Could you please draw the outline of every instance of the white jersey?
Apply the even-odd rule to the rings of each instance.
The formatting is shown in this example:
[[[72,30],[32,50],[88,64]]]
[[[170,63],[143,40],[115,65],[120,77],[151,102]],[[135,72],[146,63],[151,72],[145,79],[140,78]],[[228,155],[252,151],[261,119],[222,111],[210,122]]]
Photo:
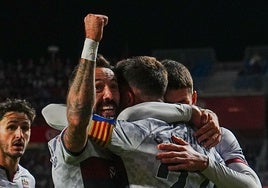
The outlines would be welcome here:
[[[52,175],[53,181],[55,188],[85,188],[89,187],[108,188],[121,188],[127,186],[127,177],[121,176],[124,171],[124,165],[119,162],[121,162],[120,158],[116,156],[109,151],[93,144],[89,140],[84,150],[79,153],[73,154],[67,151],[63,143],[62,138],[64,130],[57,136],[48,142],[48,144],[51,156],[52,168]]]
[[[10,180],[7,175],[7,170],[0,166],[0,187],[13,188],[35,188],[35,179],[30,173],[27,169],[23,168],[20,164],[18,167],[18,169],[13,179],[14,180]]]
[[[251,187],[249,188],[257,187],[261,187],[260,181],[257,175],[248,165],[242,150],[238,141],[234,135],[231,131],[223,127],[221,127],[222,138],[219,144],[215,148],[216,150],[224,160],[225,164],[233,170],[227,169],[211,160],[209,166],[203,173],[212,180],[224,187]],[[150,117],[156,118],[170,123],[174,122],[174,118],[176,117],[175,122],[180,120],[176,113],[174,113],[175,108],[168,104],[164,103],[158,106],[158,104],[154,102],[148,102],[146,103],[142,103],[138,105],[133,106],[123,111],[119,114],[118,119],[129,120],[133,121]],[[165,109],[165,113],[170,115],[168,116],[163,116],[163,108]],[[140,109],[144,109],[141,113]],[[171,115],[173,118],[170,118]]]
[[[215,161],[222,163],[222,160],[214,149],[207,150],[199,145],[193,134],[193,129],[185,124],[177,124],[171,125],[159,120],[150,118],[133,122],[121,121],[116,121],[114,126],[111,121],[96,115],[94,115],[92,125],[91,123],[89,134],[90,138],[92,139],[100,145],[105,146],[113,152],[119,155],[124,162],[127,171],[130,187],[185,187],[189,188],[194,187],[214,187],[214,184],[205,177],[205,176],[198,172],[188,172],[184,171],[180,172],[172,172],[167,170],[167,166],[163,164],[158,160],[156,158],[156,154],[158,153],[157,144],[165,142],[171,142],[171,136],[174,135],[183,139],[189,143],[197,151],[208,156]]]

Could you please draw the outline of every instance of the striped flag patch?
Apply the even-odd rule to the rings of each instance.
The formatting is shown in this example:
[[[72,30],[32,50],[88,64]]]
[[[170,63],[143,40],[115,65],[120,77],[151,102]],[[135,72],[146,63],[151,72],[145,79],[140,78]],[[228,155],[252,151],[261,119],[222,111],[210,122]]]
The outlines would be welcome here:
[[[111,137],[115,121],[114,119],[108,119],[94,114],[92,118],[92,119],[88,134],[90,139],[92,140],[99,145],[103,147],[106,146],[109,141]]]

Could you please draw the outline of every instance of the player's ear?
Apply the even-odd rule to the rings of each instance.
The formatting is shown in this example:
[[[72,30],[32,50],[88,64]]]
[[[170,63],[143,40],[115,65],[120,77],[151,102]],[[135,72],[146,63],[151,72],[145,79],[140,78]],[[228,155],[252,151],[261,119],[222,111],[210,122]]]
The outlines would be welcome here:
[[[120,90],[120,106],[121,110],[123,110],[128,107],[133,106],[135,103],[135,95],[130,87],[121,87]]]
[[[196,105],[197,101],[197,92],[198,91],[194,90],[192,96],[192,104],[195,105]]]
[[[131,88],[129,89],[127,95],[128,93],[128,105],[131,106],[135,105],[135,95],[132,89]]]

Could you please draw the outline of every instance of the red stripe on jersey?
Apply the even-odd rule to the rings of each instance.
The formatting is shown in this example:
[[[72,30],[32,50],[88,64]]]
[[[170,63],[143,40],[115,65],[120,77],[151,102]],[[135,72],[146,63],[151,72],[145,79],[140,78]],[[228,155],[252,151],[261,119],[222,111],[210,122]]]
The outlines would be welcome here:
[[[232,163],[242,163],[246,165],[248,165],[248,163],[244,160],[240,158],[232,158],[234,159],[230,159],[226,161],[225,160],[226,165],[228,165]]]

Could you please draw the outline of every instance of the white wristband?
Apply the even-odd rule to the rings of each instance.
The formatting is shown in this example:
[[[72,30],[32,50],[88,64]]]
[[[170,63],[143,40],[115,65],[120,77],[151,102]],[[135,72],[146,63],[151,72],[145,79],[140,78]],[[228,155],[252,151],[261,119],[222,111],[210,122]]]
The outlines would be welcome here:
[[[83,50],[81,56],[82,59],[86,59],[90,61],[96,61],[98,48],[99,42],[97,42],[91,39],[87,38],[86,38],[84,42],[84,45]]]

